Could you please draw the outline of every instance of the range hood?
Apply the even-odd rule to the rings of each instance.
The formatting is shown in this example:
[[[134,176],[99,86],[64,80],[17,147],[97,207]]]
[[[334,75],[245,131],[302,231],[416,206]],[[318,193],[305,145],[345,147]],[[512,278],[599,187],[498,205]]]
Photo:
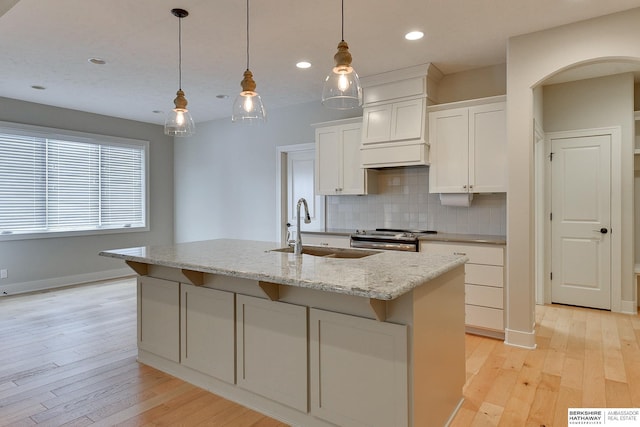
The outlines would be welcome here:
[[[429,165],[428,127],[427,106],[437,103],[437,90],[439,82],[444,75],[431,63],[362,78],[363,94],[363,120],[361,146],[362,168],[378,168],[406,166]]]

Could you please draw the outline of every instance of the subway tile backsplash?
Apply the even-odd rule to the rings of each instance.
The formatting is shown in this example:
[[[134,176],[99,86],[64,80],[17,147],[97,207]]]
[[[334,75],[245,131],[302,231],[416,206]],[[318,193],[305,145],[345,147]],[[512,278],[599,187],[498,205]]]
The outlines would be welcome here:
[[[470,207],[450,207],[441,205],[439,195],[429,193],[429,167],[404,167],[400,168],[380,169],[378,176],[378,193],[365,196],[327,196],[326,211],[326,227],[336,229],[371,229],[375,228],[432,229],[440,232],[497,235],[506,235],[506,193],[484,194],[475,194]]]

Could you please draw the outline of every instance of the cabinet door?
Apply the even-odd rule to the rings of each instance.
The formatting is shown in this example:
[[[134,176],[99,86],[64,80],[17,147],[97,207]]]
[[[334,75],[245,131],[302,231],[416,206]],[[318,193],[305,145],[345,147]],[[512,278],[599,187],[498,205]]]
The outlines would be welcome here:
[[[233,293],[185,284],[181,284],[181,364],[211,376],[230,383],[235,383],[235,299]]]
[[[392,106],[388,104],[371,107],[365,107],[363,111],[362,144],[368,144],[382,142],[389,142],[392,116]]]
[[[308,371],[307,356],[307,308],[300,306],[241,295],[236,296],[237,341],[237,377],[238,385],[246,389],[304,412],[308,412],[308,384],[307,379]]]
[[[315,309],[310,309],[310,370],[311,414],[343,427],[384,427],[408,426],[408,405],[407,326],[400,325]]]
[[[341,194],[366,194],[365,183],[365,172],[361,165],[361,154],[360,150],[361,142],[361,125],[357,124],[344,126],[341,130],[342,148],[342,177]]]
[[[431,163],[429,177],[430,193],[469,193],[468,186],[469,150],[468,140],[469,127],[468,114],[468,108],[457,108],[429,113],[429,138],[431,146]]]
[[[426,116],[425,110],[426,108],[426,98],[412,100],[395,103],[392,106],[391,129],[390,140],[411,140],[422,139],[424,132],[424,128]]]
[[[180,308],[179,301],[179,283],[140,275],[138,279],[138,348],[175,362],[179,362],[180,352],[179,332],[180,318],[179,312]]]
[[[472,188],[472,192],[507,192],[507,181],[506,177],[507,165],[506,124],[505,111],[505,103],[501,102],[469,108],[469,148],[470,152],[469,177],[469,184]]]
[[[316,129],[316,193],[322,195],[333,195],[339,192],[341,175],[341,137],[338,127],[334,126],[322,128]]]

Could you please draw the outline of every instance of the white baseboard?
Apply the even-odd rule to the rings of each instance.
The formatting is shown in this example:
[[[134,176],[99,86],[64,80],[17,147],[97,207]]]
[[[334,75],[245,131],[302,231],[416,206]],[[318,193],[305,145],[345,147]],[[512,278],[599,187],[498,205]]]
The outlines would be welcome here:
[[[520,331],[505,329],[505,344],[517,347],[528,349],[536,349],[535,334],[535,329],[530,332]]]
[[[625,314],[629,314],[636,315],[638,312],[638,307],[636,301],[632,301],[625,300],[621,301],[620,312]]]
[[[125,267],[123,268],[76,275],[52,278],[34,281],[9,284],[4,286],[0,285],[0,297],[5,296],[57,288],[91,282],[120,278],[121,277],[131,276],[135,274],[131,269]]]

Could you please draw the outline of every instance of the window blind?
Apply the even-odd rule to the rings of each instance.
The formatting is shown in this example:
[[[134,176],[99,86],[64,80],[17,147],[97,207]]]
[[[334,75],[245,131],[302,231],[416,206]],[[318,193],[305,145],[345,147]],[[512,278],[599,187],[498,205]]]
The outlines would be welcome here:
[[[57,135],[50,137],[34,132],[30,136],[28,131],[10,132],[0,128],[0,234],[17,234],[132,228],[146,226],[146,144],[141,144],[103,141]]]

